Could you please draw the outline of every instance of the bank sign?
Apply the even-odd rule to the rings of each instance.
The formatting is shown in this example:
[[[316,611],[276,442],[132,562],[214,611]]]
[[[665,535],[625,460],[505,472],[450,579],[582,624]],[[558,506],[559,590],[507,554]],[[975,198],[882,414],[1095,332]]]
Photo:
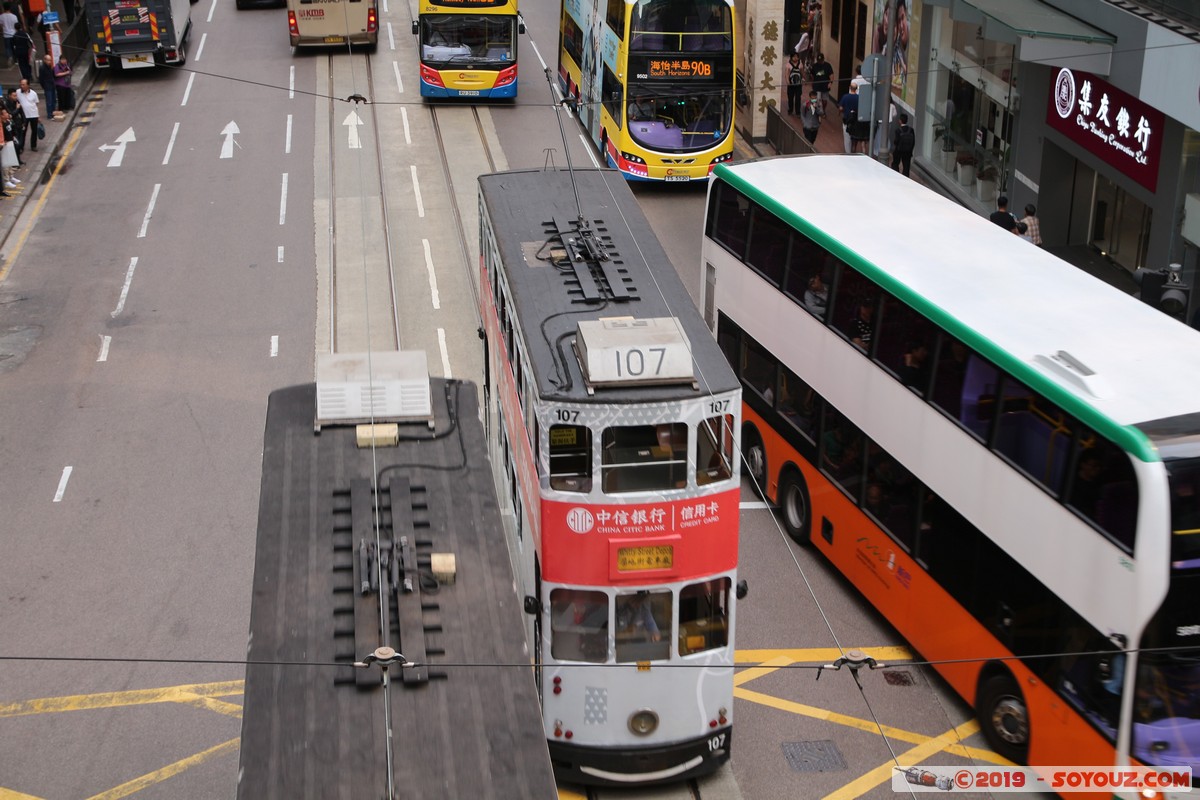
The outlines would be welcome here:
[[[1063,68],[1058,71],[1047,109],[1047,124],[1152,192],[1156,191],[1164,119],[1163,114],[1101,79],[1088,73]]]

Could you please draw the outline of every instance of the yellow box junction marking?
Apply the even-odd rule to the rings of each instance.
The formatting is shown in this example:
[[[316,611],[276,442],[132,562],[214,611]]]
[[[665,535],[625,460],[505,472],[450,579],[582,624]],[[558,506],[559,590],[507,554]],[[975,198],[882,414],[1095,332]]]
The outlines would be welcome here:
[[[212,698],[241,695],[244,688],[244,680],[231,681],[96,694],[44,698],[9,704],[0,705],[0,718],[96,709],[113,708],[162,703],[175,703],[186,704],[239,718],[242,713],[242,706]]]
[[[118,800],[165,781],[193,767],[197,766],[223,754],[236,751],[240,743],[240,737],[232,739],[134,779],[114,788],[93,796],[87,800]]]

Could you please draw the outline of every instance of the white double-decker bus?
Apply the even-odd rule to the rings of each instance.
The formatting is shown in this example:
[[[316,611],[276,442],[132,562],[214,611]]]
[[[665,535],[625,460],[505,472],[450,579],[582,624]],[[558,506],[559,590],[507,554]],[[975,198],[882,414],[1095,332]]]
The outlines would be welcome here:
[[[793,537],[819,549],[976,709],[988,742],[1003,756],[1033,765],[1141,764],[1168,768],[1200,766],[1200,395],[1200,334],[868,158],[805,156],[718,166],[709,193],[703,250],[704,314],[743,384],[742,449],[749,473]]]

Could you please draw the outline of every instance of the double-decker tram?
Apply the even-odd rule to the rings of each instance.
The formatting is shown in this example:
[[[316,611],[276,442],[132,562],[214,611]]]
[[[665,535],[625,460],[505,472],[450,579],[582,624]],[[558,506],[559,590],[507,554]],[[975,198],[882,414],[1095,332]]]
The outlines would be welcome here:
[[[579,118],[610,165],[618,169],[630,180],[687,181],[706,178],[714,165],[732,159],[733,145],[735,70],[734,3],[726,0],[564,0],[561,19],[559,69],[560,89],[577,107]]]
[[[710,772],[729,758],[731,742],[739,486],[736,452],[741,407],[740,386],[620,175],[611,170],[528,170],[480,176],[481,308],[487,352],[486,420],[502,505],[507,499],[511,552],[524,593],[550,752],[559,778],[587,783],[628,784],[682,780]]]
[[[710,189],[703,246],[706,318],[744,385],[742,448],[748,472],[766,497],[778,503],[787,532],[821,551],[977,711],[983,732],[998,754],[1032,765],[1140,765],[1200,768],[1200,396],[1200,334],[868,158],[804,156],[719,166]]]
[[[420,0],[417,19],[412,22],[412,32],[419,37],[420,71],[420,94],[425,97],[515,98],[517,94],[517,35],[524,32],[524,25],[518,16],[517,0]]]

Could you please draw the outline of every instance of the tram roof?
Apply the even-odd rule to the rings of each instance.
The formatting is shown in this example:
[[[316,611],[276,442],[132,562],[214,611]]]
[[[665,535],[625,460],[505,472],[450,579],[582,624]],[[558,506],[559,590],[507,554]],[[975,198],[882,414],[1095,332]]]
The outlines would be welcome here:
[[[555,785],[532,672],[525,643],[524,623],[491,474],[474,384],[433,378],[431,384],[435,434],[422,422],[401,426],[401,441],[394,447],[358,448],[355,426],[326,426],[315,436],[316,388],[311,384],[281,389],[270,394],[265,435],[243,719],[238,798],[333,797],[376,798],[387,796],[386,701],[393,729],[396,796],[418,798],[470,797],[478,800],[554,796]],[[352,565],[360,559],[360,541],[374,541],[376,512],[383,535],[407,533],[420,558],[430,552],[455,556],[457,578],[432,591],[426,579],[431,559],[415,593],[392,593],[390,644],[405,657],[427,666],[429,682],[414,682],[410,671],[393,664],[387,692],[380,684],[380,666],[356,670],[349,662],[367,656],[379,643],[378,591],[364,596],[354,584]]]
[[[595,223],[608,237],[611,258],[621,269],[635,297],[626,302],[582,303],[577,293],[569,293],[565,275],[546,261],[538,260],[554,238],[552,219],[572,221],[579,215],[569,170],[542,169],[505,172],[479,176],[480,196],[490,218],[510,289],[508,300],[516,309],[527,357],[541,396],[582,403],[674,401],[738,389],[739,383],[640,208],[625,179],[616,170],[578,169],[573,171],[583,217]],[[677,317],[688,341],[697,390],[690,384],[597,387],[594,394],[589,394],[569,337],[580,321],[625,316],[641,319]],[[561,379],[564,362],[570,379]],[[700,220],[691,233],[700,235]],[[561,355],[557,343],[564,337]]]
[[[1196,375],[1200,374],[1200,332],[997,226],[987,219],[869,158],[838,154],[767,158],[717,167],[717,174],[979,352],[1088,423],[1131,428],[1150,421],[1178,418],[1197,412]],[[1095,373],[1078,381],[1064,377],[1046,362],[1063,352]],[[1152,455],[1125,438],[1125,444],[1145,457]]]

